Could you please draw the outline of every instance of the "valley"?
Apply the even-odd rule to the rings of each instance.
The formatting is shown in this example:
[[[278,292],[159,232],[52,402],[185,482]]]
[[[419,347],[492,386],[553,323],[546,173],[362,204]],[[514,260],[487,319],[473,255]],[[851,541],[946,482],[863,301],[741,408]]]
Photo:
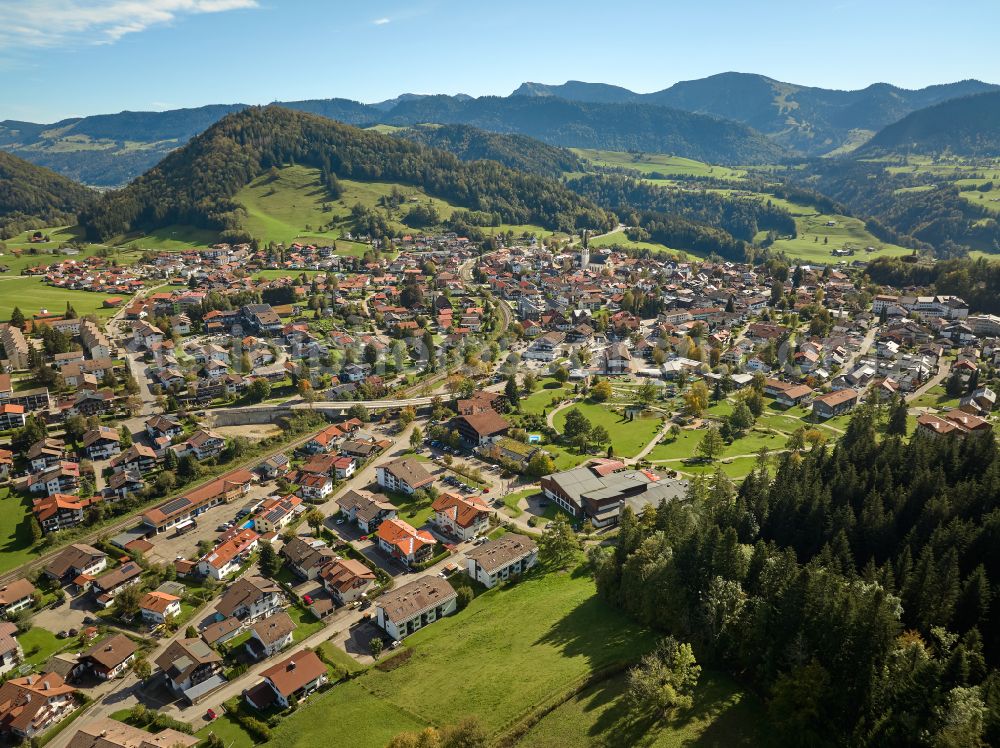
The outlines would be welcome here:
[[[936,10],[844,7],[804,8],[778,18],[737,4],[555,8],[552,4],[412,8],[254,2],[90,3],[25,0],[0,9],[0,77],[14,92],[0,107],[0,743],[35,748],[563,748],[979,748],[1000,744],[1000,399],[1000,85],[991,59],[935,61],[919,28]],[[513,82],[561,78],[568,65],[630,84]],[[289,31],[324,43],[316,50],[276,45]],[[870,82],[873,61],[896,83]],[[783,77],[724,69],[726,60]]]

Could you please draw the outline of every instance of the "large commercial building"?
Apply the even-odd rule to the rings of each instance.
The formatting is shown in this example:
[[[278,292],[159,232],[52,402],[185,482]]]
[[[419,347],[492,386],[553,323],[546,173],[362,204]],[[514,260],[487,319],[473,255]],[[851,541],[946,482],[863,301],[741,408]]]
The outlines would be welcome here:
[[[596,528],[617,524],[622,507],[628,504],[637,512],[650,505],[655,506],[662,500],[671,501],[684,495],[687,487],[685,482],[666,478],[648,470],[626,469],[624,463],[615,460],[599,459],[576,468],[544,477],[541,481],[541,487],[545,495],[578,520],[589,520]]]

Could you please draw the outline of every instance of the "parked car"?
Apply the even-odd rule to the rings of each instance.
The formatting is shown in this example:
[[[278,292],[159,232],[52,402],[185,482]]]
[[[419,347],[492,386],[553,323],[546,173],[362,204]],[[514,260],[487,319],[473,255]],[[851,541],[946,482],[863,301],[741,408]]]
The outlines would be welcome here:
[[[302,597],[303,602],[307,605],[312,605],[313,603],[313,598],[309,595],[307,594]]]

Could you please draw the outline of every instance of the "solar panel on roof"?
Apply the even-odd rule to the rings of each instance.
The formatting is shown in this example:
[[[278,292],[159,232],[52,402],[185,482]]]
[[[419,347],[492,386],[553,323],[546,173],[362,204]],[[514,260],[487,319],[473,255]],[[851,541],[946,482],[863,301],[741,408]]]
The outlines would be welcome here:
[[[191,505],[191,503],[189,499],[185,497],[182,497],[172,500],[161,506],[161,512],[165,515],[171,515]]]

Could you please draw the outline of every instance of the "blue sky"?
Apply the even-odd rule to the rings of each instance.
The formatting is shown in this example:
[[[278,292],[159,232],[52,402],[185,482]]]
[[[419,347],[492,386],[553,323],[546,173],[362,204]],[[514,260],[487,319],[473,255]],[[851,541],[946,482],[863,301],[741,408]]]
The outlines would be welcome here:
[[[681,0],[594,2],[587,0],[409,0],[402,2],[331,0],[0,0],[0,118],[47,122],[66,117],[133,109],[154,110],[206,104],[339,97],[375,102],[407,91],[506,95],[525,79],[555,84],[571,79],[613,83],[643,92],[728,70],[760,73],[791,82],[835,88],[859,88],[879,80],[911,88],[972,77],[1000,83],[1000,55],[994,54],[1000,10],[997,0],[954,0],[946,5],[926,0],[832,0],[826,3],[778,0]]]

